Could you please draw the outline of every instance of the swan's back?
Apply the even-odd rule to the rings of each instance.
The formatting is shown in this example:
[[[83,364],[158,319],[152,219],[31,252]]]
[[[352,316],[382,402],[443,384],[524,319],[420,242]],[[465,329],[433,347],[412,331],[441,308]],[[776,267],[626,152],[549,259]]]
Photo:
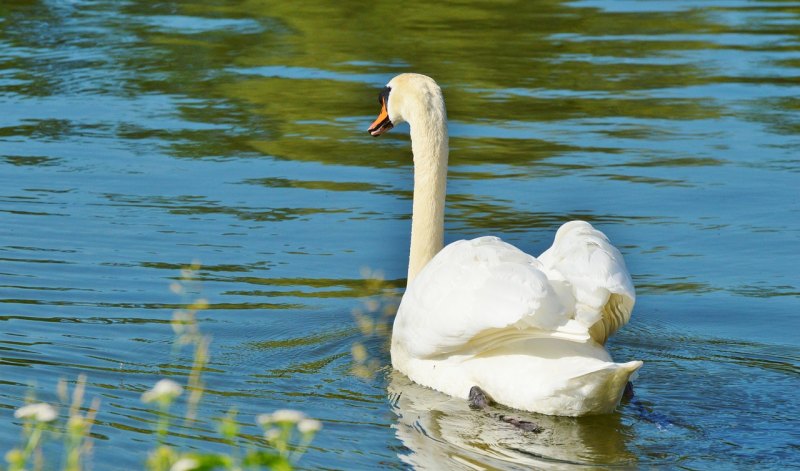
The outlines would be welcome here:
[[[635,297],[631,280],[621,256],[604,235],[585,222],[575,221],[561,227],[552,246],[538,260],[494,236],[454,242],[443,249],[428,263],[406,290],[395,320],[392,343],[392,364],[417,382],[452,395],[465,397],[471,385],[478,385],[506,405],[551,414],[575,415],[609,412],[617,405],[628,377],[641,366],[641,362],[615,363],[602,346],[608,336],[628,321]]]
[[[551,333],[555,335],[580,335],[580,328],[572,323],[569,310],[574,303],[568,296],[558,293],[544,272],[544,267],[538,260],[496,237],[483,237],[471,240],[462,240],[451,243],[432,259],[408,288],[403,298],[394,327],[394,335],[404,339],[404,346],[408,353],[418,358],[426,358],[448,354],[474,352],[478,341],[483,341],[490,334],[505,330],[516,332],[528,331],[532,335],[536,332]],[[585,327],[579,341],[588,338]]]
[[[507,329],[536,336],[543,334],[585,342],[589,335],[600,344],[629,320],[635,298],[633,286],[621,255],[602,233],[584,221],[574,221],[561,226],[551,247],[537,259],[496,237],[484,237],[453,242],[440,251],[425,267],[407,290],[403,298],[395,325],[395,333],[406,339],[406,348],[409,353],[420,358],[451,353],[474,347],[471,343],[489,333]]]

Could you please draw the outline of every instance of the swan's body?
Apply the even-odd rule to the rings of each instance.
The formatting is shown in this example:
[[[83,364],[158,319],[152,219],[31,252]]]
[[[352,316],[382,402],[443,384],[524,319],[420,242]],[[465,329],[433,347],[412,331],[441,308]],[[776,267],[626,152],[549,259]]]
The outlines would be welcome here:
[[[467,399],[471,386],[479,386],[497,402],[515,408],[548,414],[573,416],[612,412],[619,402],[629,377],[643,364],[639,361],[615,364],[603,346],[608,336],[628,321],[636,297],[622,256],[603,234],[584,221],[572,221],[559,228],[553,246],[537,259],[494,237],[458,241],[442,248],[448,144],[445,108],[440,89],[431,78],[416,74],[403,74],[393,78],[381,94],[382,112],[369,131],[377,136],[403,120],[410,123],[415,172],[411,243],[408,284],[394,323],[391,352],[393,366],[414,381],[450,395]]]

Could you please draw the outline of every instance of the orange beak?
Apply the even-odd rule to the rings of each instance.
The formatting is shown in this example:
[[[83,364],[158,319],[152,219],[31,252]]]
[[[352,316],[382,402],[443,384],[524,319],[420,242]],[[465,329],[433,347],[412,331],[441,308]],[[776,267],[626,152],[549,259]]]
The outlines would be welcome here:
[[[378,136],[388,131],[393,128],[393,124],[389,118],[386,106],[386,100],[382,98],[381,103],[381,110],[379,115],[375,121],[371,125],[367,131],[373,136]]]

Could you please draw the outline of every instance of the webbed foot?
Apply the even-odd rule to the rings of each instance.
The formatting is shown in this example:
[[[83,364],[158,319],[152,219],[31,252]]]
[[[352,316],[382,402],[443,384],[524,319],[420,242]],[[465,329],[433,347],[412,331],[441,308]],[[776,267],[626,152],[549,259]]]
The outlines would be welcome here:
[[[468,399],[470,407],[476,409],[482,409],[484,410],[491,406],[494,402],[489,395],[478,386],[474,386],[470,389]]]
[[[622,400],[627,401],[629,401],[635,396],[633,387],[632,382],[628,381],[624,389],[622,396]]]
[[[494,403],[494,402],[490,396],[478,386],[474,386],[470,389],[468,399],[470,407],[474,409],[480,409],[491,413],[491,415],[506,423],[510,424],[524,431],[536,433],[541,433],[544,429],[535,423],[518,419],[503,415],[496,415],[489,410]]]
[[[526,421],[521,420],[506,416],[500,416],[501,420],[525,431],[536,433],[541,433],[544,429],[534,422]]]

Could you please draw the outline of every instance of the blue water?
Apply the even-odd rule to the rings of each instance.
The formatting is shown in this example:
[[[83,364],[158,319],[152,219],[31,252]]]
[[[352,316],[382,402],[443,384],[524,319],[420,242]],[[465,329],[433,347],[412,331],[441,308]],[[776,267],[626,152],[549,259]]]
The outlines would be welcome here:
[[[168,290],[183,265],[200,260],[199,288],[212,305],[200,314],[202,330],[213,337],[200,423],[174,428],[170,442],[206,450],[217,433],[212,418],[238,408],[245,442],[256,442],[255,414],[291,406],[325,422],[301,466],[311,469],[491,469],[568,468],[574,465],[703,469],[782,469],[800,465],[800,373],[798,253],[800,217],[800,12],[794,3],[729,0],[710,2],[607,1],[367,5],[362,2],[268,4],[257,1],[179,3],[17,0],[0,4],[0,415],[0,452],[17,445],[21,429],[12,415],[32,389],[41,400],[55,401],[56,381],[88,374],[88,396],[101,398],[92,462],[95,469],[139,469],[154,445],[155,414],[140,402],[140,394],[165,375],[184,382],[191,355],[175,351],[169,320],[182,299]],[[611,416],[577,419],[530,416],[546,429],[535,437],[504,428],[465,404],[417,386],[390,370],[384,338],[363,336],[353,317],[369,294],[361,268],[382,270],[390,293],[400,294],[406,272],[412,180],[407,126],[374,140],[364,131],[378,111],[375,96],[392,75],[408,71],[427,73],[443,86],[450,121],[451,163],[446,221],[446,241],[495,233],[532,254],[546,250],[561,222],[583,218],[604,231],[623,252],[639,294],[632,320],[609,344],[615,359],[646,361],[635,384],[636,398]],[[352,374],[351,347],[363,343],[381,368],[372,380]]]

